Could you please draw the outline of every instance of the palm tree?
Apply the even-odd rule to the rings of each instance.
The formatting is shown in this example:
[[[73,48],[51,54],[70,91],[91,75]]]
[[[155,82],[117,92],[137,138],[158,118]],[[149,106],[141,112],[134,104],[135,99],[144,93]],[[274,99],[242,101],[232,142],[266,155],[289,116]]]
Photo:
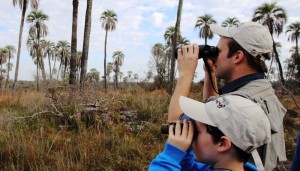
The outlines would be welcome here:
[[[290,33],[289,38],[288,36],[288,40],[293,42],[294,40],[296,43],[296,49],[298,49],[298,39],[300,35],[300,22],[295,22],[291,24],[287,27],[286,33]],[[299,58],[298,50],[296,50],[296,57]]]
[[[26,44],[27,44],[27,47],[30,53],[30,55],[33,59],[37,67],[36,68],[37,76],[36,74],[37,87],[37,91],[39,91],[39,69],[42,69],[40,65],[41,64],[40,60],[42,60],[41,58],[44,52],[43,46],[41,44],[45,41],[43,40],[38,39],[36,34],[32,33],[28,35],[30,36],[29,37]]]
[[[91,16],[92,10],[92,0],[87,0],[87,4],[86,11],[85,20],[84,37],[83,46],[81,62],[81,69],[80,82],[80,86],[83,90],[86,79],[87,67],[88,58],[89,46],[89,45],[91,29],[91,24],[92,14]]]
[[[287,68],[286,76],[289,78],[287,79],[291,78],[296,79],[294,80],[300,81],[300,58],[298,57],[296,57],[296,52],[299,51],[299,48],[297,48],[294,46],[293,46],[290,51],[291,53],[291,57],[285,61],[286,65],[286,70]]]
[[[13,58],[15,53],[16,53],[16,51],[15,47],[11,45],[8,45],[4,48],[7,49],[8,53],[8,58],[7,73],[7,77],[6,81],[5,88],[7,88],[9,79],[9,72],[11,69],[10,59],[11,59]]]
[[[43,45],[42,45],[44,49],[45,53],[44,52],[44,57],[48,56],[49,69],[50,75],[50,79],[52,79],[52,75],[51,62],[51,58],[53,58],[55,51],[55,46],[54,42],[48,41],[44,41]]]
[[[156,43],[152,48],[151,50],[152,58],[153,61],[151,62],[153,66],[154,67],[155,67],[157,74],[157,78],[156,76],[159,85],[157,86],[161,87],[163,84],[165,80],[166,66],[166,55],[164,50],[164,46],[160,43]]]
[[[72,25],[72,29],[71,46],[71,52],[70,67],[70,71],[69,84],[74,85],[75,85],[76,81],[76,68],[77,48],[77,31],[78,15],[78,11],[79,1],[77,0],[73,0],[73,8]]]
[[[120,68],[123,64],[124,59],[125,55],[124,56],[123,52],[120,51],[116,51],[114,52],[112,57],[113,57],[114,64],[115,78],[115,87],[118,88],[118,73],[120,72]]]
[[[112,63],[114,62],[108,62],[107,65],[106,70],[106,74],[108,75],[106,75],[108,82],[107,80],[109,86],[110,78],[110,74],[112,73],[114,64]]]
[[[200,29],[199,33],[199,37],[205,39],[205,46],[207,43],[207,39],[212,39],[213,37],[213,32],[210,30],[209,25],[212,24],[216,24],[217,22],[213,19],[212,15],[206,14],[202,16],[200,16],[198,17],[195,25],[195,28],[199,28]]]
[[[287,18],[285,10],[281,7],[277,6],[276,2],[272,3],[264,3],[256,9],[253,16],[252,21],[257,21],[262,24],[268,27],[272,37],[273,41],[273,50],[275,54],[275,58],[277,63],[278,63],[279,71],[282,84],[284,85],[285,83],[283,75],[282,67],[280,62],[278,53],[277,51],[275,42],[273,37],[273,33],[277,33],[278,36],[283,30],[283,26],[286,22]]]
[[[80,77],[81,67],[81,62],[82,52],[81,51],[77,51],[76,62],[76,80],[78,81]]]
[[[28,5],[30,3],[32,9],[35,10],[38,8],[38,4],[39,0],[13,0],[13,4],[15,7],[18,3],[19,5],[19,6],[22,11],[22,15],[20,24],[19,37],[18,43],[17,58],[16,64],[15,75],[13,85],[13,91],[15,90],[15,86],[18,78],[18,74],[19,66],[20,56],[22,40],[22,36],[24,24],[25,16]]]
[[[228,17],[224,22],[223,20],[222,27],[230,27],[238,25],[240,22],[236,17],[231,17],[233,18]]]
[[[177,45],[177,37],[180,33],[180,27],[181,17],[183,2],[183,0],[179,0],[177,12],[177,17],[175,25],[174,35],[172,43],[172,51],[171,66],[170,77],[170,81],[168,87],[168,93],[171,95],[173,91],[173,86],[175,74],[175,54],[174,52]]]
[[[101,15],[100,19],[102,28],[105,29],[105,38],[104,55],[104,73],[105,77],[104,78],[104,84],[106,94],[107,92],[107,88],[106,71],[106,55],[107,37],[108,31],[112,31],[116,29],[116,24],[118,20],[117,19],[117,15],[114,11],[110,10],[105,10]]]
[[[44,22],[49,19],[49,17],[41,11],[32,11],[27,17],[27,21],[30,25],[29,33],[31,34],[35,34],[38,42],[40,41],[41,37],[45,37],[46,36],[48,32],[48,28]],[[38,59],[37,62],[41,63],[39,64],[42,71],[43,80],[46,80],[46,76],[44,64],[42,57],[44,56],[38,56],[37,59]],[[38,53],[38,55],[42,55],[43,54]],[[39,42],[38,45],[41,45]]]
[[[69,42],[65,41],[59,41],[57,44],[57,50],[59,57],[61,61],[59,69],[59,72],[62,64],[64,65],[63,78],[64,80],[65,78],[65,76],[67,68],[69,63],[70,53],[70,46]]]
[[[5,62],[6,64],[7,59],[9,54],[8,55],[8,50],[5,48],[0,48],[0,91],[2,88],[2,80],[4,79],[3,74],[4,71],[5,73],[5,70],[3,70],[2,66]]]

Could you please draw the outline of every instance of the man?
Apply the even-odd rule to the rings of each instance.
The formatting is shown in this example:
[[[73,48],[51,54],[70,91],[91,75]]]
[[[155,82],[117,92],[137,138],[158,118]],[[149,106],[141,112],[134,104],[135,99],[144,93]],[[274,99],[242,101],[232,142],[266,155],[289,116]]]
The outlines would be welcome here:
[[[221,36],[217,46],[220,54],[212,61],[208,60],[210,67],[210,74],[204,66],[205,73],[203,93],[203,100],[208,101],[215,98],[218,95],[213,86],[216,86],[216,78],[223,79],[226,84],[218,90],[219,95],[228,94],[239,94],[259,103],[270,121],[272,133],[271,143],[258,150],[267,171],[272,170],[276,167],[278,161],[285,161],[286,159],[284,136],[282,121],[286,111],[276,96],[269,81],[265,79],[265,72],[267,72],[267,68],[264,62],[266,59],[269,60],[273,51],[273,41],[268,29],[260,24],[253,22],[248,22],[228,28],[219,27],[211,24],[210,29],[217,34]],[[168,120],[171,121],[176,120],[183,114],[179,106],[179,96],[188,96],[194,72],[197,66],[199,49],[197,44],[193,44],[185,46],[178,50],[178,65],[179,77],[172,97],[170,102]],[[208,75],[211,74],[213,79],[212,85]]]
[[[176,126],[170,125],[169,130],[169,136],[164,151],[157,156],[150,164],[149,171],[156,170],[162,171],[165,170],[173,171],[178,170],[214,171],[229,170],[235,171],[252,170],[257,170],[253,166],[246,162],[251,154],[258,156],[256,148],[270,142],[271,138],[271,132],[269,120],[259,105],[250,100],[240,96],[234,95],[226,95],[209,102],[203,103],[181,96],[179,104],[182,111],[194,121],[187,122],[184,118],[182,129],[178,120]],[[192,150],[194,151],[196,160],[195,162]],[[263,166],[258,169],[263,171]],[[262,163],[259,159],[256,163]],[[190,148],[191,144],[193,148]]]

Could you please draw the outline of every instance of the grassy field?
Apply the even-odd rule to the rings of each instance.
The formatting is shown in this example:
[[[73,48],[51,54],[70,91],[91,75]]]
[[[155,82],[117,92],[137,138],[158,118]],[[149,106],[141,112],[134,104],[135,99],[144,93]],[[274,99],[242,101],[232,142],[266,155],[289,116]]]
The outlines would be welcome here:
[[[85,92],[70,88],[53,88],[44,93],[40,93],[30,90],[17,92],[13,95],[9,92],[1,92],[0,97],[0,170],[146,170],[152,159],[163,149],[167,137],[160,134],[160,125],[166,122],[167,118],[167,111],[170,98],[166,92],[162,90],[158,90],[149,92],[137,87],[128,88],[121,90],[110,90],[108,94],[104,94],[102,89],[89,87]],[[288,165],[292,159],[295,147],[295,139],[300,127],[300,123],[298,117],[287,115],[284,120],[287,152],[289,158],[289,162],[283,163]],[[299,113],[300,111],[290,96],[287,95],[280,98],[285,107],[292,109]],[[201,93],[193,91],[191,97],[201,100]],[[296,102],[300,102],[300,96],[295,97]]]

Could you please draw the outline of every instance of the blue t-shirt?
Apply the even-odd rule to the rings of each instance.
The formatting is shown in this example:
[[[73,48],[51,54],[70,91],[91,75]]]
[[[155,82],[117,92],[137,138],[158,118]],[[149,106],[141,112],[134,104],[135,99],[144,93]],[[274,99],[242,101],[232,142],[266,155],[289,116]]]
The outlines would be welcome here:
[[[167,142],[165,145],[164,151],[158,155],[156,157],[151,163],[149,167],[148,171],[177,171],[181,170],[190,171],[222,171],[219,169],[214,170],[211,165],[200,163],[195,161],[194,154],[191,148],[186,151],[186,152],[172,145]],[[244,170],[251,171],[257,171],[257,168],[253,165],[247,162],[244,166]]]

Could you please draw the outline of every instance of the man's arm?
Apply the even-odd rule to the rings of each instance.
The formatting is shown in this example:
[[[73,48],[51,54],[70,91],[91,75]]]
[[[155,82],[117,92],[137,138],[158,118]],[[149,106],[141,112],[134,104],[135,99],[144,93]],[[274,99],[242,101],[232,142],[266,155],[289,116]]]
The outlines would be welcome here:
[[[189,94],[190,88],[197,65],[198,64],[198,60],[199,48],[197,44],[193,44],[185,46],[178,50],[178,56],[177,60],[178,64],[179,77],[173,94],[170,101],[168,112],[168,121],[171,121],[178,120],[182,112],[179,106],[179,97],[184,95],[186,98]]]

